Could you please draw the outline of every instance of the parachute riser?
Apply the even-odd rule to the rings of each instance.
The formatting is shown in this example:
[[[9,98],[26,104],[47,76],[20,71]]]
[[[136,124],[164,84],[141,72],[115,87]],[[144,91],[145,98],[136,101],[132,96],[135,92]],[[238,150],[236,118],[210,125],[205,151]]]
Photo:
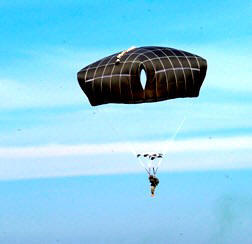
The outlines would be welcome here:
[[[149,154],[151,153],[145,153],[141,154],[137,154],[137,158],[140,159],[141,156],[148,159],[147,163],[145,160],[145,169],[149,176],[150,175],[155,175],[157,174],[158,166],[156,162],[159,162],[159,160],[156,160],[163,157],[163,154],[159,153]]]
[[[153,167],[148,169],[146,167],[145,169],[149,176],[151,175],[156,176],[158,168]]]

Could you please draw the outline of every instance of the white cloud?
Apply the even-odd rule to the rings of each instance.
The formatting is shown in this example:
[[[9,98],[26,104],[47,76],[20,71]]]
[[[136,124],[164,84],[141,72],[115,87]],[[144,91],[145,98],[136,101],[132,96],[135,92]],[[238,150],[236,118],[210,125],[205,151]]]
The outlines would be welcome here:
[[[206,139],[192,139],[177,141],[164,141],[132,143],[128,142],[122,143],[98,144],[69,145],[51,145],[32,147],[5,147],[0,148],[0,158],[25,158],[40,157],[38,158],[52,157],[73,156],[86,155],[109,154],[114,152],[117,153],[129,153],[133,151],[142,152],[152,152],[154,147],[156,149],[153,151],[162,152],[173,152],[171,153],[194,151],[220,151],[227,150],[248,149],[252,149],[252,137],[224,137],[226,138]]]
[[[18,147],[0,148],[0,179],[14,179],[29,178],[52,177],[79,175],[102,174],[139,172],[143,171],[135,156],[132,153],[132,146],[136,152],[155,152],[166,151],[167,153],[162,165],[161,170],[165,171],[184,170],[196,170],[227,169],[252,168],[252,137],[228,137],[230,138],[206,139],[194,139],[179,141],[164,141],[137,143],[90,144],[84,145],[49,145],[37,147]]]

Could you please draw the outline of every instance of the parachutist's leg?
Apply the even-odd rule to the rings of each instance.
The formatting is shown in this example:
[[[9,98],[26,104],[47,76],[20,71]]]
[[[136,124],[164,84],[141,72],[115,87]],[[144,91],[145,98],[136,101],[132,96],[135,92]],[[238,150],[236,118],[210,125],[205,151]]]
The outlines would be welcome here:
[[[151,186],[151,196],[154,197],[155,187],[153,186]]]

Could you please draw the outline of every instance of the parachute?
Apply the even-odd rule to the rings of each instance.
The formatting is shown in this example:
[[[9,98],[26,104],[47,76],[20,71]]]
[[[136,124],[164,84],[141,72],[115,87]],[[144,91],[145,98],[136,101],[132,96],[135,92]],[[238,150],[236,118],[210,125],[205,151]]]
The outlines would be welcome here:
[[[163,158],[163,153],[151,153],[153,154],[147,153],[143,153],[145,154],[137,154],[137,157],[144,156],[142,157],[147,157],[151,160],[153,160],[159,158]]]
[[[143,160],[144,167],[148,174],[151,175],[156,175],[157,169],[158,171],[160,159],[163,159],[163,153],[138,153],[136,158],[143,157],[145,161],[145,159],[148,159],[148,162],[144,162]]]
[[[104,58],[87,66],[79,71],[77,75],[78,81],[81,88],[88,98],[91,105],[96,106],[111,103],[118,103],[131,104],[155,102],[171,99],[190,97],[196,97],[198,96],[207,71],[207,61],[203,58],[197,55],[184,51],[166,47],[148,46],[139,48],[133,47],[123,51]],[[163,153],[157,153],[149,153],[139,154],[135,153],[139,161],[143,165],[141,159],[147,159],[151,162],[159,161],[155,169],[150,165],[146,170],[150,175],[150,170],[153,169],[154,175],[157,170],[163,157]],[[144,88],[141,82],[141,72],[146,72],[146,82]],[[174,135],[174,138],[178,132],[178,129]]]
[[[169,99],[188,97],[197,97],[206,74],[207,67],[207,63],[205,59],[196,55],[184,51],[171,48],[151,46],[146,47],[132,48],[125,51],[111,55],[89,65],[78,72],[77,77],[80,86],[88,98],[91,105],[95,106],[110,103],[121,103],[130,104],[152,102],[156,102]],[[142,87],[140,76],[142,69],[146,74],[146,82],[145,87]]]

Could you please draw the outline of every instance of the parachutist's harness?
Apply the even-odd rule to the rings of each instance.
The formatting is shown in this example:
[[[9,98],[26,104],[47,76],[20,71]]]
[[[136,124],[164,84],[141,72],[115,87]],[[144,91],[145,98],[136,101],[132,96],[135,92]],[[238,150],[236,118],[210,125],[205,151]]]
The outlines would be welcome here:
[[[154,191],[156,187],[159,183],[159,180],[156,176],[156,170],[153,168],[152,167],[153,174],[151,173],[151,169],[149,169],[149,179],[151,186],[152,187],[154,188],[152,190],[153,192],[154,195]]]

